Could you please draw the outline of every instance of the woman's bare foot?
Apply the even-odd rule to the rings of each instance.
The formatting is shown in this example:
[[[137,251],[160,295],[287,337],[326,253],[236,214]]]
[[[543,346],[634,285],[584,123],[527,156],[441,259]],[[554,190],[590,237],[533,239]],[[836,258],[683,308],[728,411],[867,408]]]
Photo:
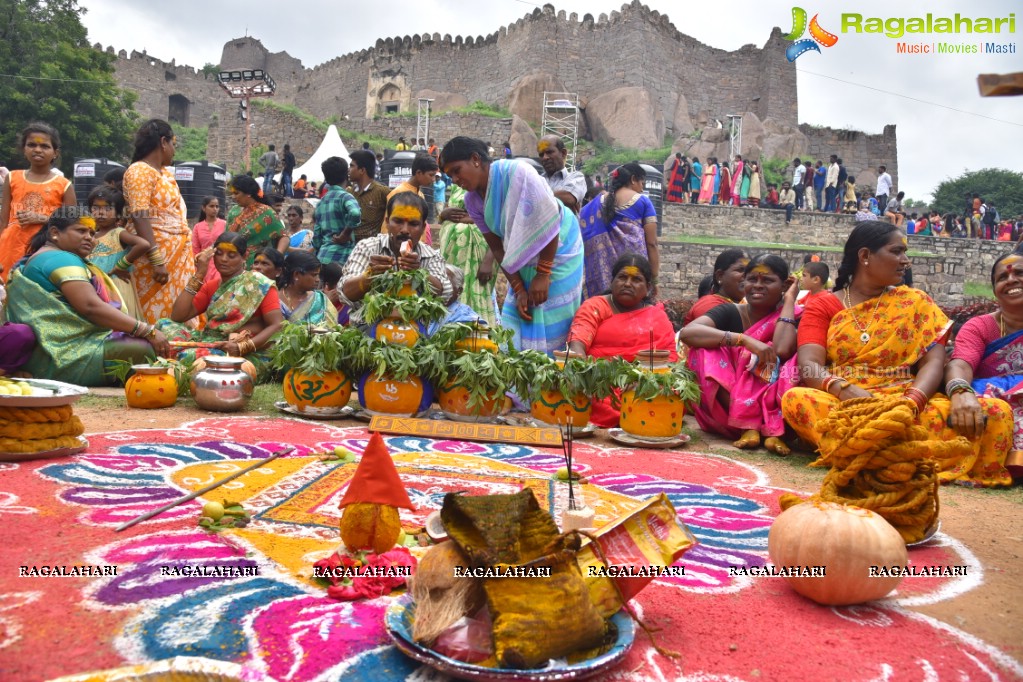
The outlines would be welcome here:
[[[765,439],[764,444],[765,449],[780,456],[787,456],[791,454],[790,448],[778,437],[769,437]]]
[[[740,449],[753,449],[760,446],[760,433],[756,430],[752,429],[744,432],[738,441],[733,442],[733,446]]]

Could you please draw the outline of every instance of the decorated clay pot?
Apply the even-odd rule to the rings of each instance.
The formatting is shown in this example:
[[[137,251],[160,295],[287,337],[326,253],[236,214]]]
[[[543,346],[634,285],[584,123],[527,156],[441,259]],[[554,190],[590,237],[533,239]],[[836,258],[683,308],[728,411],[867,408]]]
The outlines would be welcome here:
[[[244,358],[237,357],[206,355],[206,367],[201,371],[193,374],[190,384],[190,391],[198,406],[202,409],[221,412],[239,411],[245,408],[254,391],[254,381],[241,367],[246,362]]]
[[[592,402],[588,397],[582,394],[577,394],[570,400],[559,391],[542,391],[539,399],[531,404],[531,416],[538,421],[553,425],[565,425],[570,422],[575,428],[584,428],[589,422],[592,411]]]
[[[640,364],[642,368],[655,373],[666,373],[670,371],[670,352],[666,350],[643,350],[636,353],[635,360]]]
[[[301,412],[336,411],[346,406],[351,396],[352,383],[343,372],[336,371],[318,375],[310,375],[304,374],[295,369],[291,369],[284,375],[283,386],[284,398],[288,405]]]
[[[463,387],[454,385],[454,381],[450,381],[447,385],[437,391],[437,401],[441,409],[449,419],[454,421],[469,422],[488,421],[500,412],[504,404],[504,394],[498,395],[485,400],[476,409],[469,407],[469,390]]]
[[[174,405],[177,399],[178,389],[177,382],[169,367],[145,365],[133,365],[134,374],[128,379],[125,385],[125,393],[128,406],[137,408],[150,409],[168,407]]]
[[[488,337],[488,326],[484,323],[478,322],[473,325],[474,331],[470,336],[454,344],[455,348],[462,350],[473,352],[484,350],[492,352],[496,354],[500,352],[499,346]]]
[[[627,433],[642,438],[675,438],[682,432],[684,409],[684,401],[676,396],[660,396],[647,400],[636,400],[633,390],[626,390],[621,397],[621,407],[620,426]]]
[[[420,336],[419,327],[414,323],[404,321],[399,318],[386,318],[376,325],[373,336],[379,341],[409,347],[413,347],[417,342]]]
[[[397,293],[397,297],[406,298],[413,297],[417,295],[416,291],[412,286],[410,281],[406,281],[406,282]]]
[[[432,403],[433,395],[429,385],[416,376],[405,380],[399,381],[385,375],[378,379],[375,374],[369,374],[362,378],[358,385],[358,396],[360,405],[366,410],[373,413],[408,416],[412,416],[429,408]]]

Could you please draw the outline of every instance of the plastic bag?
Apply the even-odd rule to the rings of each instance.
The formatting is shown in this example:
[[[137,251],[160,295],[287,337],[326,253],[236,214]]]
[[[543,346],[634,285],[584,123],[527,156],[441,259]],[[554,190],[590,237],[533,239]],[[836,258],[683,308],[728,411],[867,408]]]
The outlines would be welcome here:
[[[440,635],[432,647],[434,651],[450,658],[468,663],[478,663],[493,655],[493,645],[491,636],[492,622],[488,608],[485,606],[472,617],[465,616],[458,620]]]

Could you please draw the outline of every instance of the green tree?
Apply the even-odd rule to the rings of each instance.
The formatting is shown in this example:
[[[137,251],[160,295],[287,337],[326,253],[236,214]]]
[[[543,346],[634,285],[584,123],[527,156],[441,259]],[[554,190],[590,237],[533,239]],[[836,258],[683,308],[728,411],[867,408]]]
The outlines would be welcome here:
[[[33,121],[42,121],[54,126],[60,134],[63,146],[58,164],[69,177],[74,157],[106,157],[121,161],[128,161],[137,115],[132,108],[136,95],[118,87],[114,77],[114,56],[94,49],[89,45],[80,17],[85,10],[77,6],[77,0],[0,0],[0,75],[0,101],[3,111],[0,121],[0,159],[7,159],[16,167],[27,167],[27,163],[17,145],[17,137],[23,127]]]
[[[201,70],[205,80],[212,76],[216,77],[220,70],[219,66],[215,64],[211,63],[205,63]]]
[[[966,195],[976,193],[993,204],[1003,218],[1014,217],[1023,214],[1023,173],[1002,169],[989,168],[976,171],[969,171],[956,178],[944,180],[934,189],[932,206],[943,214],[951,212],[961,214],[964,210]]]

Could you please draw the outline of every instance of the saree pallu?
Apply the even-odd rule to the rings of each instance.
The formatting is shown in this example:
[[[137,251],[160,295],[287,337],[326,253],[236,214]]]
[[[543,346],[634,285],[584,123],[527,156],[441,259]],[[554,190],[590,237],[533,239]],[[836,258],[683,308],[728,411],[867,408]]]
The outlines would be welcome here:
[[[165,284],[158,284],[153,277],[154,269],[147,257],[135,262],[132,280],[145,320],[155,324],[160,318],[170,316],[175,301],[195,272],[190,230],[187,223],[185,204],[177,185],[172,168],[168,167],[158,171],[144,162],[134,162],[124,175],[124,193],[129,213],[146,212],[151,223],[156,244],[162,250],[170,280]]]
[[[772,382],[764,381],[757,373],[746,369],[752,358],[750,351],[741,347],[712,348],[694,348],[689,351],[688,362],[697,377],[701,391],[700,403],[693,405],[694,414],[701,429],[710,433],[718,433],[730,439],[738,438],[745,430],[757,430],[763,437],[782,436],[785,428],[780,409],[782,396],[799,383],[799,371],[795,355],[779,365],[777,379]],[[770,345],[781,313],[778,310],[750,326],[743,334]],[[727,410],[720,400],[722,391],[730,394]],[[796,317],[802,310],[797,306]]]
[[[514,342],[517,348],[538,350],[549,354],[564,347],[572,319],[581,302],[583,270],[583,250],[579,224],[575,215],[555,199],[548,183],[524,162],[501,160],[491,165],[484,215],[487,229],[501,238],[505,248],[505,256],[501,265],[506,271],[520,274],[527,292],[535,275],[538,256],[544,247],[553,239],[557,238],[558,244],[546,303],[529,309],[532,320],[528,321],[520,317],[513,296],[506,298],[502,312],[502,325],[514,330]]]
[[[236,205],[229,211],[226,221],[228,231],[239,233],[246,237],[248,245],[248,254],[246,260],[246,267],[251,268],[258,251],[267,246],[276,247],[277,241],[286,231],[283,224],[273,209],[267,205],[257,202],[244,209]]]
[[[478,270],[488,250],[488,246],[484,237],[475,224],[459,223],[448,221],[442,224],[440,239],[440,251],[445,262],[460,268],[464,275],[464,288],[459,299],[486,320],[489,326],[496,326],[498,319],[495,294],[496,273],[485,285],[478,280]],[[464,208],[465,189],[452,184],[449,205],[455,208]]]
[[[720,172],[720,182],[717,192],[719,203],[724,205],[729,203],[731,196],[731,174],[729,168],[722,168]]]
[[[36,255],[29,261],[49,279],[56,291],[49,291],[24,273],[24,266],[12,273],[8,286],[7,314],[11,322],[29,325],[35,333],[37,342],[31,356],[22,368],[38,378],[54,379],[85,386],[104,386],[115,382],[105,373],[113,360],[123,359],[134,364],[147,362],[156,357],[148,341],[130,337],[93,324],[71,307],[59,292],[60,285],[66,281],[89,281],[103,301],[119,307],[116,291],[108,277],[94,266],[90,268],[75,254],[53,251]]]
[[[975,318],[967,322],[956,337],[956,351],[952,358],[966,361],[974,368],[974,378],[972,385],[977,394],[986,397],[1005,401],[1010,407],[1014,416],[1013,447],[1015,459],[1020,459],[1023,452],[1023,330],[1002,337],[998,324],[992,316],[985,316],[979,319]],[[984,346],[983,354],[976,366],[965,357],[959,357],[960,346],[972,342]],[[1018,466],[1023,462],[1014,462]]]
[[[324,324],[331,326],[337,326],[338,313],[336,309],[328,299],[323,291],[316,290],[311,292],[301,304],[294,310],[289,310],[282,298],[281,305],[281,311],[286,320],[296,323],[317,324]]]
[[[685,177],[684,168],[683,164],[676,160],[673,166],[670,174],[670,178],[665,199],[667,201],[677,203],[683,203],[685,200],[685,195],[688,190],[688,183]]]
[[[87,260],[108,275],[112,274],[118,260],[128,252],[120,242],[120,236],[124,229],[119,227],[107,232],[103,237],[96,241],[93,251]],[[112,283],[117,289],[122,304],[121,311],[136,319],[142,319],[141,306],[136,292],[131,282],[123,280],[118,277],[111,276]]]
[[[186,342],[217,343],[231,340],[231,335],[240,332],[256,313],[269,291],[277,286],[270,280],[257,272],[245,271],[221,284],[214,294],[205,312],[207,320],[205,327],[198,330],[166,318],[158,321],[157,326],[167,337],[169,341]],[[187,363],[206,355],[225,355],[220,349],[178,349],[176,359]],[[258,351],[244,356],[256,366],[258,372],[262,374],[267,364],[268,356]]]
[[[827,363],[831,372],[876,395],[883,396],[902,396],[913,379],[912,368],[936,343],[942,343],[951,325],[947,318],[925,293],[907,287],[897,287],[884,294],[881,302],[871,300],[850,309],[843,309],[832,317],[827,335]],[[1004,401],[978,398],[988,421],[983,435],[974,442],[971,456],[937,461],[940,481],[975,487],[1009,486],[1013,482],[1004,464],[1012,442],[1013,424],[1011,409]],[[793,388],[782,397],[782,411],[786,422],[805,440],[817,445],[821,437],[818,426],[841,401],[820,389]],[[938,440],[952,440],[959,434],[946,424],[952,405],[947,397],[936,393],[919,414],[917,423],[927,429]],[[869,338],[864,344],[857,322],[862,326],[866,321]]]
[[[717,183],[717,165],[709,165],[705,167],[702,178],[698,198],[698,203],[705,204],[710,203],[715,191]]]
[[[751,175],[748,173],[743,173],[739,191],[739,204],[744,206],[747,202],[749,197],[751,185]]]
[[[572,325],[571,340],[582,341],[589,356],[601,358],[622,358],[631,363],[639,351],[648,350],[651,345],[651,333],[654,350],[669,350],[669,360],[674,363],[678,358],[674,330],[661,302],[632,312],[614,313],[606,296],[597,296],[586,300],[580,308]],[[621,412],[612,406],[609,399],[592,401],[593,409],[590,422],[604,428],[618,427]]]
[[[733,205],[740,205],[742,201],[741,190],[742,184],[744,177],[744,170],[745,166],[744,162],[740,161],[735,166],[734,170],[731,176],[733,181],[732,184],[731,197]]]
[[[610,225],[604,222],[602,215],[602,203],[606,195],[593,198],[581,211],[579,219],[584,247],[585,279],[584,299],[607,293],[610,287],[612,268],[620,256],[631,253],[648,257],[644,225],[647,218],[656,215],[652,204],[646,195],[637,195],[628,206],[616,208],[615,217]]]

